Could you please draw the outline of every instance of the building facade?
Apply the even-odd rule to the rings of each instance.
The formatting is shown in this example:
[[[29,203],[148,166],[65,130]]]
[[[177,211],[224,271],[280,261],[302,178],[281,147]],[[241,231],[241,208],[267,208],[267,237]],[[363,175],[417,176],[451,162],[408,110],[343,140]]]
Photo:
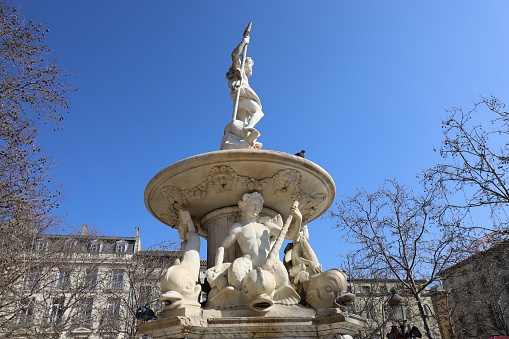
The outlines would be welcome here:
[[[3,291],[0,309],[1,328],[0,335],[7,338],[136,338],[142,336],[137,334],[135,314],[137,309],[144,304],[156,311],[160,304],[158,300],[160,295],[159,282],[167,267],[171,265],[179,255],[179,251],[142,251],[137,227],[133,237],[92,236],[88,234],[86,226],[80,235],[40,235],[31,250],[19,264],[25,266],[8,291]]]
[[[368,321],[368,325],[358,336],[359,339],[385,339],[387,334],[391,331],[391,326],[399,325],[395,319],[391,308],[388,303],[392,294],[391,290],[395,289],[399,295],[403,297],[408,306],[406,314],[407,321],[406,324],[408,328],[415,326],[424,334],[424,327],[422,318],[417,307],[416,303],[410,295],[405,294],[398,281],[394,279],[355,279],[349,279],[349,288],[351,292],[355,294],[356,298],[351,308],[351,312],[365,317]],[[435,339],[442,338],[439,329],[434,310],[433,302],[429,291],[425,290],[421,295],[429,322],[433,331]]]
[[[441,276],[443,283],[443,290],[440,291],[442,308],[439,310],[443,321],[441,325],[442,330],[453,338],[466,338],[485,339],[491,336],[509,335],[509,240],[492,242],[484,241],[475,249],[475,253],[465,260],[441,272]]]

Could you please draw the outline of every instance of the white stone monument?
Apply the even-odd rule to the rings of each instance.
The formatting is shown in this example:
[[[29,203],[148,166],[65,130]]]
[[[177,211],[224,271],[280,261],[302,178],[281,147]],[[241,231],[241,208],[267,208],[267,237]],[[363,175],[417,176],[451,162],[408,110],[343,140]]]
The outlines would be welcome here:
[[[335,195],[335,184],[327,172],[309,160],[290,154],[262,149],[257,139],[261,135],[254,127],[263,116],[260,99],[249,85],[248,78],[252,73],[252,61],[247,55],[251,22],[244,32],[243,41],[232,51],[232,65],[226,76],[234,104],[232,121],[226,126],[220,151],[197,155],[177,162],[158,173],[149,183],[145,191],[145,204],[152,215],[163,223],[178,230],[183,241],[182,258],[169,268],[161,282],[162,292],[160,299],[164,307],[157,320],[139,325],[139,330],[155,338],[308,338],[349,338],[364,326],[366,320],[348,312],[347,306],[355,297],[347,291],[346,274],[338,269],[324,271],[308,241],[309,237],[308,224],[326,211],[332,203]],[[202,288],[198,282],[200,237],[207,239],[207,279],[210,289],[204,308],[197,302]],[[284,261],[279,260],[284,239],[290,240],[284,251]]]

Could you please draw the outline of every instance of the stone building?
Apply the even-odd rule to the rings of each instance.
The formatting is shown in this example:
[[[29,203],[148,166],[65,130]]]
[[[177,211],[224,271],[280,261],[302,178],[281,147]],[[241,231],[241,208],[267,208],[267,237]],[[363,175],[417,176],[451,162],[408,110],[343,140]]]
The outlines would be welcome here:
[[[392,326],[397,324],[388,301],[392,295],[391,290],[396,289],[397,293],[405,299],[408,305],[407,314],[407,326],[417,326],[423,334],[424,326],[417,307],[411,296],[405,294],[399,284],[398,280],[394,279],[379,280],[377,279],[359,279],[351,278],[349,281],[349,290],[356,295],[351,311],[364,317],[367,319],[367,325],[358,336],[359,339],[379,339],[386,338],[386,334],[390,332]],[[432,298],[429,291],[425,290],[421,296],[424,301],[427,312],[432,328],[435,333],[434,338],[441,338],[437,321],[436,322]]]
[[[179,251],[151,251],[141,250],[141,243],[137,227],[133,237],[97,236],[89,235],[85,225],[81,235],[41,235],[34,244],[33,250],[20,265],[26,266],[22,274],[8,293],[3,293],[0,314],[3,320],[0,336],[11,338],[129,338],[142,337],[137,333],[135,313],[139,306],[146,305],[156,311],[160,304],[158,300],[160,295],[159,280],[166,270],[179,255]]]
[[[493,239],[490,235],[480,240],[472,255],[465,260],[441,272],[444,290],[440,292],[446,295],[446,301],[442,298],[443,307],[441,311],[441,318],[446,320],[441,325],[442,330],[452,335],[451,337],[484,339],[496,335],[509,335],[509,240]]]
[[[447,295],[444,289],[440,287],[430,289],[430,294],[435,308],[435,312],[441,335],[443,339],[453,339],[458,338],[458,334],[454,328],[450,313],[448,304]]]

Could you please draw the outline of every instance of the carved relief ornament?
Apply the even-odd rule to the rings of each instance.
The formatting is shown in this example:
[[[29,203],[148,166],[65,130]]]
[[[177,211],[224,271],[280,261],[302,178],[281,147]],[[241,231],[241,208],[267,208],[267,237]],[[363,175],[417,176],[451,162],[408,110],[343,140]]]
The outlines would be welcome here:
[[[231,166],[224,165],[210,167],[208,177],[198,185],[183,189],[177,187],[172,185],[167,185],[162,188],[162,193],[164,197],[169,203],[167,212],[160,216],[166,224],[173,226],[178,224],[178,210],[188,207],[188,201],[204,199],[209,193],[221,194],[228,194],[234,191],[239,183],[248,191],[256,191],[261,192],[272,186],[272,194],[277,194],[292,193],[292,200],[298,200],[300,204],[304,222],[308,221],[315,212],[317,208],[326,198],[326,194],[322,193],[311,195],[304,192],[300,186],[301,180],[301,175],[299,171],[294,169],[284,169],[277,172],[271,177],[258,178],[239,175]]]

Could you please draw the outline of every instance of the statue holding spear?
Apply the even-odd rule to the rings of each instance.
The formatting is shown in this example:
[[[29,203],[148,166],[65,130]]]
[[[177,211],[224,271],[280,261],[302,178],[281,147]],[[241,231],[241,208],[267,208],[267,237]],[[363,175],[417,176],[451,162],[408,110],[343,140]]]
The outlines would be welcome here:
[[[232,121],[226,126],[224,135],[222,140],[221,149],[261,148],[261,144],[255,141],[261,135],[254,127],[264,115],[261,102],[255,91],[250,87],[248,79],[252,74],[252,69],[254,62],[251,58],[247,57],[247,50],[250,39],[249,35],[252,23],[250,22],[246,28],[243,35],[243,39],[240,43],[231,53],[232,64],[226,75],[228,81],[228,85],[231,90],[230,96],[234,102],[233,108]]]

